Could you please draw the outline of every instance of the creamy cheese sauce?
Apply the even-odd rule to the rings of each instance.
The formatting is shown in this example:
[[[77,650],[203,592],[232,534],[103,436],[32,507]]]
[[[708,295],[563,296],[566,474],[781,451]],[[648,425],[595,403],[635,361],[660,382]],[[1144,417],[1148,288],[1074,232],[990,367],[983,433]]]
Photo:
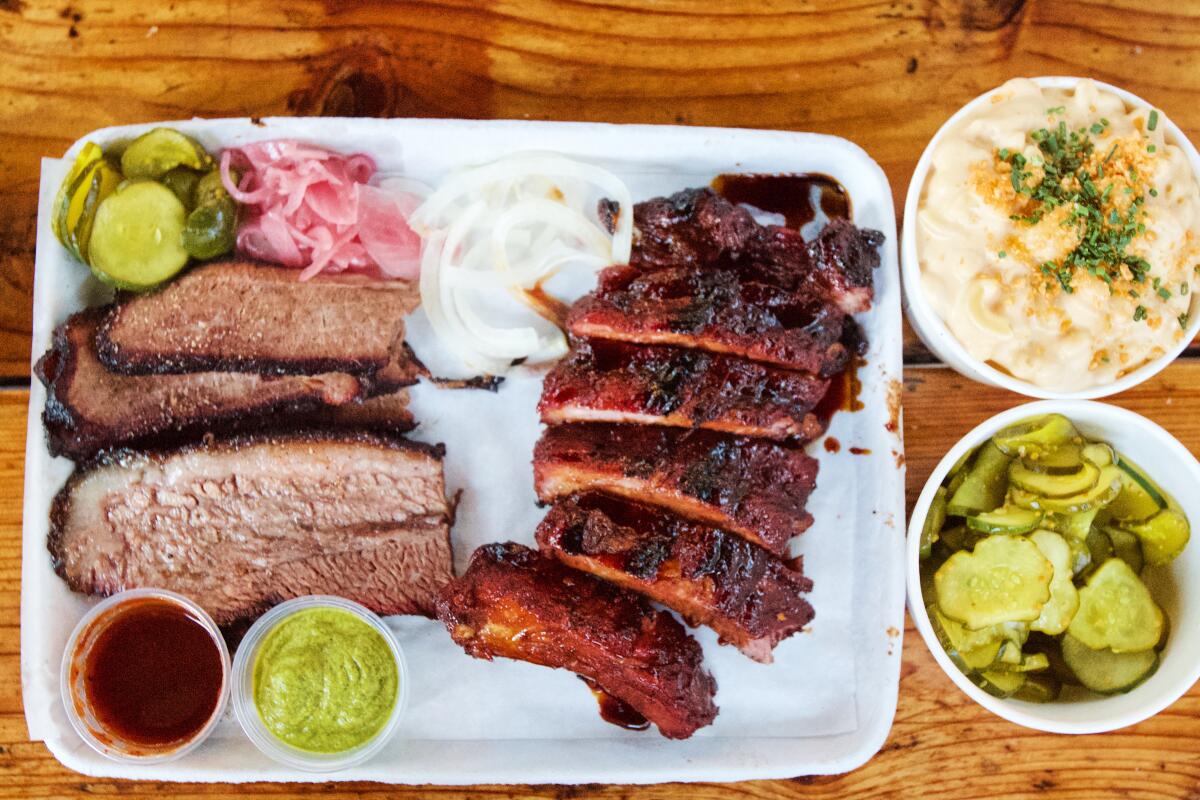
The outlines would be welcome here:
[[[1106,384],[1164,354],[1184,336],[1193,285],[1200,289],[1200,245],[1200,188],[1182,149],[1167,140],[1162,111],[1127,107],[1122,99],[1084,79],[1073,89],[1044,89],[1028,79],[1015,79],[1004,85],[988,102],[948,131],[936,148],[918,208],[917,243],[923,292],[935,311],[972,356],[1039,387],[1068,392]],[[1123,252],[1147,267],[1142,277],[1131,267],[1099,263],[1093,271],[1076,266],[1062,282],[1056,269],[1078,257],[1089,230],[1074,204],[1046,205],[1015,189],[1013,163],[1024,163],[1024,175],[1018,170],[1017,182],[1034,189],[1043,181],[1045,158],[1034,133],[1042,130],[1084,132],[1093,145],[1081,168],[1092,176],[1104,227],[1131,220],[1132,230]],[[1071,191],[1081,188],[1073,178],[1062,183]]]

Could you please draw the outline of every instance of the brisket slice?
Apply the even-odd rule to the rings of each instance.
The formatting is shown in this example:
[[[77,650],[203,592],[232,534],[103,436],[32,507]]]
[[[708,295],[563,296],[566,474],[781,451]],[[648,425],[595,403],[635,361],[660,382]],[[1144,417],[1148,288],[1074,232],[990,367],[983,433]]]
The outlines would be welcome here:
[[[602,271],[597,289],[573,305],[567,321],[568,330],[575,336],[648,344],[663,344],[735,355],[824,377],[842,370],[850,357],[841,341],[844,315],[840,308],[820,299],[761,282],[745,280],[735,270],[715,268],[667,267],[646,271],[634,266],[614,266]]]
[[[638,236],[631,264],[645,271],[670,266],[734,269],[747,279],[771,283],[784,289],[820,297],[851,314],[867,310],[873,298],[873,271],[881,263],[877,249],[885,239],[879,231],[858,228],[846,219],[834,219],[808,244],[796,230],[772,225],[759,225],[745,208],[735,205],[708,188],[687,190],[636,204],[633,219]]]
[[[208,371],[256,372],[263,374],[313,374],[333,371],[348,372],[368,377],[385,368],[403,337],[404,315],[415,307],[418,297],[413,283],[375,280],[355,275],[320,275],[303,283],[294,270],[235,260],[198,266],[155,292],[126,297],[110,311],[98,334],[98,352],[103,363],[112,370],[132,374]]]
[[[223,627],[257,615],[282,599],[313,593],[348,594],[378,613],[432,614],[435,593],[452,575],[448,504],[444,494],[442,449],[379,434],[326,432],[238,438],[169,452],[116,451],[76,471],[53,501],[48,546],[56,570],[73,590],[102,596],[138,586],[172,589],[196,600]]]
[[[825,424],[812,412],[828,389],[830,380],[732,357],[698,350],[660,346],[638,346],[600,340],[575,341],[572,352],[552,369],[545,379],[539,407],[542,420],[548,424],[586,421],[653,424],[681,427],[698,427],[741,435],[778,439],[797,438],[809,441],[822,433]]]
[[[50,453],[84,461],[102,449],[166,439],[183,439],[215,429],[225,430],[249,422],[258,423],[277,416],[299,417],[318,408],[354,403],[366,390],[359,378],[342,372],[308,376],[261,376],[245,373],[206,372],[175,375],[128,376],[110,372],[100,363],[95,350],[95,332],[108,309],[98,307],[75,314],[56,330],[52,349],[40,360],[36,371],[48,390],[46,407],[43,414]]]
[[[570,494],[592,489],[619,495],[675,511],[685,517],[732,532],[780,556],[792,537],[810,527],[813,519],[804,507],[815,484],[819,464],[801,449],[764,440],[739,437],[702,430],[683,431],[664,427],[581,423],[548,427],[534,449],[534,485],[541,502],[550,502]]]
[[[568,565],[642,594],[682,614],[690,623],[707,625],[720,635],[722,643],[732,644],[750,658],[767,664],[772,661],[771,651],[778,642],[805,627],[815,614],[802,594],[811,591],[812,583],[801,572],[759,547],[719,529],[691,522],[658,508],[600,494],[591,493],[569,497],[553,506],[535,533],[541,550]]]
[[[437,605],[438,615],[454,640],[471,656],[489,660],[498,656],[569,670],[595,683],[606,693],[628,705],[657,726],[663,736],[679,739],[689,737],[699,728],[710,724],[716,715],[714,678],[703,668],[701,647],[669,613],[655,610],[639,596],[576,571],[519,544],[488,544],[476,550],[465,573],[442,588]]]

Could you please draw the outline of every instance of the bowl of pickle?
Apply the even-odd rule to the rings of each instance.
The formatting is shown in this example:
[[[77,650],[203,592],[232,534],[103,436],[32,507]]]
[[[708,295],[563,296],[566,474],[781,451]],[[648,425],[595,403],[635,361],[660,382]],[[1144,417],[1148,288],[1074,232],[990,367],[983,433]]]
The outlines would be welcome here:
[[[1200,462],[1166,430],[1136,413],[1101,402],[1047,401],[1021,405],[985,421],[957,443],[935,468],[914,507],[908,531],[908,610],[937,663],[964,692],[994,713],[1023,726],[1059,733],[1095,733],[1124,727],[1150,717],[1182,696],[1200,677],[1200,544],[1189,545],[1192,521],[1200,521]]]

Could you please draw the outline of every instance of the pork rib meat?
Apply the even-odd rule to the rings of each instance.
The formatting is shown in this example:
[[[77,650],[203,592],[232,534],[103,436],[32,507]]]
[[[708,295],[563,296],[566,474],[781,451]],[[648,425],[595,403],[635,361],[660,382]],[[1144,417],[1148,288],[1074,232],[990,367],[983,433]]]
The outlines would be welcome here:
[[[715,681],[703,667],[701,647],[669,613],[654,610],[643,598],[577,571],[520,544],[487,544],[475,551],[465,573],[442,588],[437,604],[438,615],[454,640],[471,656],[490,660],[499,656],[572,671],[592,682],[654,723],[664,737],[684,739],[716,718]]]

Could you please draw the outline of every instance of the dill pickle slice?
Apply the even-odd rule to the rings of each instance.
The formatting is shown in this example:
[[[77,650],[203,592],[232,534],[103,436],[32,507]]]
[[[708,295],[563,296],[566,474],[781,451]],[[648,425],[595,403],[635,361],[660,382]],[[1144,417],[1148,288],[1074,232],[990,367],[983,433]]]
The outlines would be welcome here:
[[[1143,554],[1147,563],[1157,566],[1168,564],[1182,552],[1190,538],[1190,525],[1186,517],[1179,511],[1174,508],[1167,508],[1144,522],[1133,523],[1127,522],[1122,523],[1121,527],[1137,536],[1140,541]]]
[[[185,219],[185,208],[170,189],[155,181],[142,181],[127,184],[102,202],[96,212],[89,247],[89,262],[99,279],[119,288],[137,291],[153,288],[177,274],[187,264],[188,256],[180,241]]]
[[[86,171],[97,162],[103,159],[102,149],[93,142],[85,142],[58,190],[52,207],[51,220],[52,233],[69,249],[66,239],[66,235],[69,229],[65,223],[71,199],[78,187],[78,182]]]
[[[1030,629],[1052,635],[1060,634],[1067,629],[1079,606],[1078,593],[1074,585],[1073,554],[1067,541],[1059,534],[1046,530],[1036,530],[1029,538],[1053,567],[1053,575],[1050,585],[1050,598],[1044,605],[1038,618],[1031,623]]]
[[[186,167],[176,167],[163,174],[158,180],[173,192],[188,211],[196,207],[195,197],[196,189],[202,177],[199,173]]]
[[[1055,675],[1045,673],[1025,674],[1026,679],[1020,688],[1011,695],[1012,699],[1036,703],[1048,703],[1057,700],[1061,693],[1062,683]]]
[[[1036,452],[1024,457],[1020,461],[1024,468],[1033,472],[1054,475],[1069,475],[1077,472],[1084,466],[1083,447],[1072,442],[1054,448],[1047,453]]]
[[[130,179],[143,178],[157,179],[174,168],[181,166],[196,170],[206,170],[212,167],[213,161],[201,145],[189,136],[173,129],[161,127],[151,130],[135,139],[125,150],[121,157],[121,169],[125,176]]]
[[[1095,485],[1086,492],[1065,497],[1056,497],[1042,496],[1039,503],[1045,510],[1054,512],[1072,514],[1105,507],[1117,497],[1121,489],[1120,469],[1114,466],[1099,468],[1099,474]]]
[[[964,480],[950,498],[946,512],[951,515],[965,516],[995,509],[1003,505],[1007,483],[1007,470],[1011,460],[990,441],[982,445]]]
[[[946,517],[947,492],[945,487],[938,487],[925,520],[921,533],[919,557],[924,560],[931,556],[933,544],[939,540],[939,533],[944,525]]]
[[[1048,669],[1050,665],[1048,657],[1041,653],[1023,653],[1021,647],[1012,642],[1006,642],[1001,645],[995,661],[989,668],[990,670],[1022,673],[1035,672]]]
[[[1094,488],[1102,471],[1092,463],[1080,462],[1080,468],[1072,473],[1051,473],[1034,471],[1026,467],[1023,462],[1018,460],[1013,462],[1009,470],[1009,478],[1012,485],[1022,489],[1045,497],[1062,498],[1085,494]]]
[[[202,260],[208,260],[232,251],[236,241],[237,215],[237,206],[230,197],[226,196],[217,201],[196,207],[187,217],[181,236],[182,245],[189,255]]]
[[[1049,414],[1022,421],[1002,430],[993,436],[992,440],[1001,451],[1010,456],[1046,457],[1053,449],[1073,441],[1080,435],[1071,421],[1061,414]]]
[[[1043,606],[1051,598],[1050,585],[1054,568],[1028,538],[1017,536],[989,536],[979,542],[971,552],[960,551],[951,556],[936,572],[934,581],[937,604],[942,613],[974,630],[1003,622],[1031,622],[1039,617]]]
[[[979,631],[971,631],[960,623],[942,614],[935,604],[929,607],[931,624],[943,648],[964,674],[989,667],[995,660],[1002,644],[1006,640],[1000,626],[991,626]]]
[[[122,180],[121,173],[106,160],[100,160],[87,173],[88,177],[78,191],[82,197],[78,211],[78,216],[71,220],[75,213],[75,203],[74,198],[71,204],[72,209],[67,221],[71,226],[66,233],[68,248],[72,253],[82,255],[87,254],[96,212],[100,204],[115,191]]]
[[[1028,680],[1024,673],[998,670],[988,670],[978,674],[975,683],[987,693],[999,698],[1008,698],[1020,692]]]
[[[1062,656],[1065,663],[1083,686],[1096,692],[1104,694],[1115,694],[1129,691],[1141,683],[1156,670],[1159,660],[1158,653],[1153,650],[1128,653],[1115,653],[1111,650],[1091,648],[1069,633],[1062,637]]]
[[[1090,442],[1082,448],[1081,453],[1082,458],[1092,464],[1098,467],[1104,467],[1112,465],[1116,460],[1115,453],[1111,446],[1103,442]]]
[[[1094,650],[1110,649],[1115,653],[1139,652],[1153,649],[1160,638],[1164,623],[1164,615],[1138,576],[1120,558],[1109,558],[1089,577],[1085,586],[1079,590],[1079,608],[1068,628],[1069,634]]]
[[[1014,506],[1003,506],[993,511],[985,512],[967,517],[966,523],[969,528],[983,533],[994,534],[1022,534],[1027,533],[1037,528],[1043,517],[1043,512]]]
[[[1112,527],[1106,527],[1104,531],[1112,545],[1113,555],[1123,561],[1136,573],[1140,575],[1145,565],[1145,559],[1141,543],[1136,535],[1120,528]]]
[[[1119,520],[1143,521],[1148,519],[1163,509],[1168,507],[1168,503],[1160,489],[1139,469],[1123,458],[1116,462],[1121,471],[1122,486],[1121,491],[1110,505],[1113,516]]]

